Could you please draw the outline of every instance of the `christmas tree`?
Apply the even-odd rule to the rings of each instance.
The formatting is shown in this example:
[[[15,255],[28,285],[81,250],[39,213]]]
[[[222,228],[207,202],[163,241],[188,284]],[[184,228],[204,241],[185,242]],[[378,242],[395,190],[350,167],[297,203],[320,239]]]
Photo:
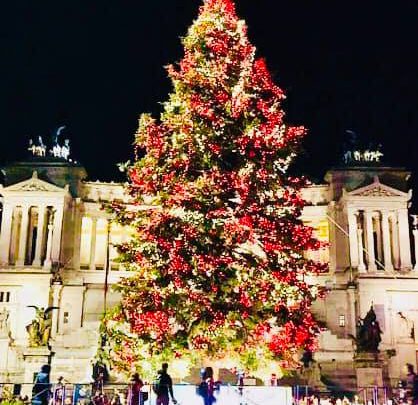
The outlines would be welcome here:
[[[128,209],[114,203],[113,210],[119,222],[135,229],[133,240],[120,246],[121,259],[133,275],[122,280],[117,287],[121,294],[121,304],[105,317],[102,327],[107,339],[110,362],[116,370],[128,372],[135,370],[146,376],[164,360],[182,363],[184,368],[203,359],[222,360],[222,364],[235,365],[252,372],[294,366],[303,350],[313,350],[318,327],[310,311],[311,304],[320,294],[318,287],[307,283],[304,277],[324,270],[324,265],[308,260],[304,252],[320,248],[320,244],[313,236],[311,228],[304,226],[300,219],[304,202],[299,193],[305,180],[286,174],[306,132],[303,127],[286,125],[281,104],[285,97],[281,89],[274,83],[264,60],[255,57],[255,48],[248,42],[246,24],[238,18],[232,0],[206,0],[183,42],[185,55],[178,65],[167,67],[174,87],[158,121],[146,113],[141,116],[135,144],[138,158],[129,170],[129,192],[137,209]]]

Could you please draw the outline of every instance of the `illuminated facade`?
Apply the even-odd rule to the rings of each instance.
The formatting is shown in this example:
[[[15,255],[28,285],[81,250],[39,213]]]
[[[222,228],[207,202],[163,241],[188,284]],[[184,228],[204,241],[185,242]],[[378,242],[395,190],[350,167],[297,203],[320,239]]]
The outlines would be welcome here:
[[[17,163],[4,168],[5,177],[0,190],[2,208],[0,242],[0,382],[31,382],[33,374],[44,361],[51,360],[53,378],[62,375],[70,382],[87,382],[91,380],[91,366],[98,342],[98,327],[104,307],[104,285],[107,272],[109,285],[127,274],[118,262],[114,245],[129,239],[129,230],[110,223],[108,215],[102,208],[103,203],[117,200],[130,204],[122,184],[87,181],[87,174],[82,166],[63,159],[38,156],[26,162]],[[373,303],[382,331],[381,354],[388,366],[389,377],[394,381],[401,376],[405,362],[416,364],[418,346],[418,274],[413,245],[418,232],[409,221],[409,203],[411,196],[407,186],[409,173],[402,169],[383,167],[376,164],[363,167],[346,166],[328,171],[325,184],[312,186],[302,191],[309,204],[303,211],[303,220],[315,229],[316,236],[330,246],[317,252],[305,252],[314,258],[330,263],[330,272],[313,280],[327,287],[329,294],[326,300],[317,302],[314,308],[318,318],[329,328],[320,336],[320,350],[314,355],[324,373],[343,385],[352,385],[354,346],[350,335],[355,335],[358,317],[364,317]],[[29,348],[27,326],[34,319],[33,305],[40,307],[56,306],[60,308],[52,311],[50,349],[43,347]],[[106,303],[108,307],[117,302],[118,296],[109,290]]]

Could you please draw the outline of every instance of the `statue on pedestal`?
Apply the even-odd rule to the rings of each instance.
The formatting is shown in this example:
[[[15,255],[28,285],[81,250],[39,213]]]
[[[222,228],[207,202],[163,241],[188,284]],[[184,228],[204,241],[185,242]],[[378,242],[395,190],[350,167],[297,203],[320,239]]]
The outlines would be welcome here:
[[[34,306],[27,306],[36,310],[35,317],[30,324],[25,327],[27,331],[29,336],[29,347],[39,347],[48,346],[49,339],[51,334],[52,322],[51,311],[59,308],[51,306],[47,308]]]
[[[378,347],[381,341],[381,334],[383,333],[381,329],[372,305],[370,309],[364,319],[359,318],[357,325],[357,336],[355,337],[351,336],[356,343],[358,353],[378,353],[379,351]]]

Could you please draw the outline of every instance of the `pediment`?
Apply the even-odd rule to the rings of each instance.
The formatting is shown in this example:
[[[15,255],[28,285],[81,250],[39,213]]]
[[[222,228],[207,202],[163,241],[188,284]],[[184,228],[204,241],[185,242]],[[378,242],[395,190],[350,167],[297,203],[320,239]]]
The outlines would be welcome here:
[[[350,192],[345,192],[345,196],[347,197],[380,198],[398,198],[405,199],[409,200],[411,197],[410,193],[407,193],[386,185],[380,182],[379,178],[377,176],[374,178],[374,182],[369,185],[359,188]]]
[[[30,179],[17,183],[7,187],[2,187],[1,192],[2,194],[13,193],[13,194],[18,193],[53,193],[68,194],[68,187],[62,188],[56,186],[50,183],[45,181],[38,178],[36,170]]]

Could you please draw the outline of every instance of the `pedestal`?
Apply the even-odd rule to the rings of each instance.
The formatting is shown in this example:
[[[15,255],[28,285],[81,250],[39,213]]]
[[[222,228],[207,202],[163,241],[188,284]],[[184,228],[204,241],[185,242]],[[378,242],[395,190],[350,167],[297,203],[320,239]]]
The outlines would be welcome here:
[[[321,370],[320,366],[318,362],[313,362],[306,370],[303,374],[303,376],[307,381],[308,386],[318,391],[327,389],[326,385],[321,381]]]
[[[381,368],[367,367],[364,367],[356,369],[357,385],[358,388],[375,387],[383,387],[383,371]]]
[[[8,360],[9,342],[9,338],[0,336],[0,374],[7,372],[8,366]]]
[[[384,387],[388,385],[388,374],[387,361],[384,355],[377,353],[359,353],[354,356],[354,365],[356,370],[357,386],[358,389],[363,388],[375,388],[375,392],[379,399],[379,400],[383,400],[385,395]]]
[[[22,387],[22,394],[25,395],[31,396],[32,384],[36,375],[40,370],[42,366],[46,364],[50,364],[51,352],[47,347],[35,347],[25,349],[23,353],[24,365],[24,383],[25,383]]]

